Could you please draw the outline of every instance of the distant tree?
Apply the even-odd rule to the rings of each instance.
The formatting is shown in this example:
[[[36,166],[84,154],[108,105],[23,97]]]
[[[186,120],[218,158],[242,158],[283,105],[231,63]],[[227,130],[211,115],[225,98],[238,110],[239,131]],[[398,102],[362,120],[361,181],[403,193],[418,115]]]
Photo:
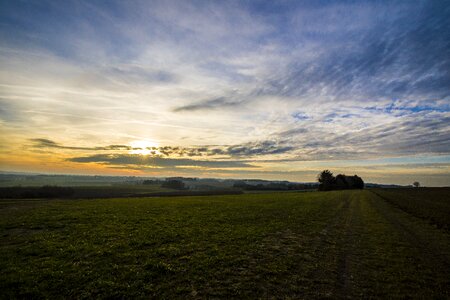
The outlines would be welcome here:
[[[335,185],[336,178],[334,177],[332,172],[328,170],[324,170],[318,175],[319,189],[323,191],[332,190],[334,185]]]
[[[234,188],[240,188],[244,189],[247,188],[247,184],[243,181],[236,181],[233,185]]]
[[[335,188],[338,189],[348,189],[349,187],[349,183],[347,177],[349,177],[342,174],[340,174],[336,176],[335,183]]]
[[[233,185],[234,188],[238,188],[244,190],[297,190],[316,189],[317,187],[316,185],[312,184],[302,184],[286,182],[269,182],[266,184],[248,184],[244,181],[236,181]]]
[[[144,179],[143,184],[146,185],[161,184],[161,181],[159,180],[145,180]]]
[[[353,176],[354,180],[354,187],[352,188],[360,189],[364,189],[364,182],[361,177],[360,177],[356,175]]]
[[[413,184],[413,186],[417,188],[420,187],[420,183],[417,181],[416,180]]]
[[[335,189],[363,189],[364,187],[364,182],[361,177],[360,177],[356,175],[352,176],[348,176],[341,174],[340,174],[336,176],[335,185],[334,184]]]
[[[178,189],[180,190],[185,189],[185,184],[180,180],[167,180],[163,182],[161,186],[162,187],[174,189]]]

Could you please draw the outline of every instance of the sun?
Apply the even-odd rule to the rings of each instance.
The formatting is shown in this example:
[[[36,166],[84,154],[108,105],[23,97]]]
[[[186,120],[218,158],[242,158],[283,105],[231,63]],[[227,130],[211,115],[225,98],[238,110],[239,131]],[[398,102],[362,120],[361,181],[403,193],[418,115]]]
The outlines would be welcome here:
[[[153,154],[157,154],[160,152],[157,150],[153,148],[158,148],[159,144],[153,141],[144,140],[140,140],[138,141],[134,141],[130,143],[130,144],[133,149],[128,152],[131,154],[148,155]]]

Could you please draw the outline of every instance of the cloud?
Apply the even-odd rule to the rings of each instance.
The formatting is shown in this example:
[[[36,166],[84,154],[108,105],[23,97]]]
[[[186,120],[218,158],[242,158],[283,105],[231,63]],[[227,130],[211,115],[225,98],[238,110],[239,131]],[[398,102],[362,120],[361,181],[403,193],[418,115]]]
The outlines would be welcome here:
[[[210,156],[221,156],[250,158],[251,157],[285,153],[293,150],[293,147],[281,144],[275,141],[264,141],[247,143],[239,145],[231,145],[213,146],[209,145],[192,147],[172,146],[157,146],[147,147],[144,149],[127,145],[115,145],[88,147],[70,146],[62,145],[52,140],[40,138],[29,139],[33,143],[32,148],[51,148],[71,150],[100,151],[114,150],[119,151],[148,150],[151,152],[148,155],[156,157],[169,156],[187,156],[191,157]]]
[[[174,108],[173,110],[174,112],[191,111],[203,110],[216,109],[221,109],[225,107],[230,107],[237,106],[241,104],[241,101],[240,101],[229,99],[225,97],[220,97],[218,98],[202,101],[192,104],[186,105]]]
[[[4,121],[5,122],[10,123],[17,122],[23,120],[22,116],[16,111],[13,104],[8,101],[8,99],[2,98],[0,98],[0,122]]]
[[[411,14],[402,14],[394,9],[391,13],[396,17],[386,22],[380,22],[367,29],[357,31],[352,35],[344,35],[340,41],[331,38],[333,45],[319,50],[314,60],[295,62],[284,69],[270,81],[266,82],[255,94],[281,95],[292,98],[315,96],[330,101],[341,101],[348,100],[371,101],[402,98],[406,97],[420,100],[446,98],[450,93],[450,59],[446,51],[450,46],[450,42],[446,36],[450,29],[448,18],[449,14],[438,2],[429,2],[423,6],[419,5],[415,8],[411,7],[406,8]],[[325,19],[321,18],[321,22],[328,22],[325,14]],[[369,17],[376,17],[376,13]],[[446,13],[438,10],[443,9]]]
[[[99,154],[90,156],[70,158],[68,161],[82,163],[101,163],[111,165],[132,165],[169,168],[174,167],[192,167],[215,168],[255,168],[256,166],[243,162],[237,161],[222,161],[182,159],[177,159],[137,155],[131,154]]]
[[[49,139],[38,138],[36,139],[32,139],[30,140],[36,144],[32,145],[37,148],[43,148],[47,147],[52,148],[64,148],[64,147]]]
[[[133,150],[140,150],[140,148],[134,148],[130,146],[124,145],[111,145],[100,147],[87,147],[67,146],[61,145],[51,140],[42,138],[37,138],[33,139],[29,139],[34,143],[32,146],[34,148],[55,148],[59,149],[76,150],[85,150],[89,151],[106,150],[128,150],[126,151]]]
[[[127,65],[120,65],[107,68],[104,70],[100,70],[101,73],[107,74],[110,79],[119,82],[127,84],[138,84],[161,83],[169,83],[173,84],[178,82],[177,75],[166,70],[156,70],[139,66]]]
[[[283,97],[288,100],[300,103],[311,101],[322,104],[326,102],[346,102],[356,106],[366,103],[373,103],[403,99],[415,100],[428,103],[432,100],[449,99],[450,91],[450,59],[447,52],[450,47],[450,42],[447,36],[450,31],[450,13],[441,2],[428,2],[413,6],[372,4],[367,2],[362,5],[348,4],[339,6],[334,4],[312,7],[299,7],[304,12],[294,16],[284,11],[294,24],[307,28],[302,31],[291,30],[291,34],[303,45],[312,45],[303,47],[297,45],[293,54],[286,55],[284,47],[293,47],[285,41],[276,42],[276,53],[280,58],[280,64],[268,67],[267,72],[254,79],[254,88],[247,90],[241,96],[239,102],[222,97],[177,107],[175,111],[228,108],[254,102],[263,97]],[[352,12],[342,20],[338,14]],[[355,26],[349,32],[349,25]],[[298,9],[291,8],[296,14]],[[314,14],[321,17],[314,19]]]
[[[450,116],[446,112],[420,111],[407,116],[395,117],[388,123],[379,124],[360,128],[351,126],[366,116],[357,114],[350,116],[338,113],[323,116],[323,120],[330,119],[334,120],[324,127],[316,127],[314,123],[276,133],[272,135],[272,139],[261,141],[256,141],[239,144],[225,145],[175,146],[160,146],[146,147],[149,156],[170,158],[177,157],[208,157],[212,159],[236,158],[250,160],[266,160],[281,161],[288,160],[297,161],[366,159],[377,157],[407,156],[424,154],[441,155],[450,153]],[[31,139],[33,148],[51,148],[69,150],[92,151],[130,151],[143,149],[125,145],[114,145],[86,147],[61,145],[52,140],[39,138]],[[337,131],[333,136],[328,132],[341,128],[347,129]]]
[[[286,153],[292,151],[294,147],[282,144],[278,142],[267,140],[268,141],[251,142],[238,145],[233,145],[211,146],[210,145],[193,147],[171,147],[167,146],[163,147],[152,147],[151,150],[155,150],[168,156],[170,155],[191,156],[224,156],[235,157],[250,158],[260,156],[279,154]]]
[[[248,157],[262,155],[281,154],[286,153],[292,151],[295,147],[288,145],[284,144],[274,141],[267,140],[267,141],[248,143],[241,145],[230,146],[226,149],[226,153],[232,156],[241,156]]]

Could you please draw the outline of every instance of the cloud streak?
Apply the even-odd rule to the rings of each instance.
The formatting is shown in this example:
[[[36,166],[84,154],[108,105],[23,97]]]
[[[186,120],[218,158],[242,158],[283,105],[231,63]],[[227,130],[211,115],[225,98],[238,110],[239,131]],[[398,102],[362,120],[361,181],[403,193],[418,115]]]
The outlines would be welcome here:
[[[203,110],[217,109],[221,109],[229,107],[239,106],[242,103],[239,101],[231,100],[225,97],[218,97],[220,98],[211,99],[202,101],[192,104],[181,106],[173,109],[174,112],[192,111]]]

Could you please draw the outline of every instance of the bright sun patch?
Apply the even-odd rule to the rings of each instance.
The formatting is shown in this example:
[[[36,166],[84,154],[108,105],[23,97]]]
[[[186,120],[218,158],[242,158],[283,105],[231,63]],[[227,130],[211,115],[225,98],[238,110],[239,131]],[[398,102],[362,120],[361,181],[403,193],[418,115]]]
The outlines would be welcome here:
[[[134,141],[129,144],[134,148],[128,152],[131,154],[147,155],[154,154],[159,154],[159,151],[155,148],[159,147],[157,143],[152,141],[144,141],[140,140],[142,141]]]

